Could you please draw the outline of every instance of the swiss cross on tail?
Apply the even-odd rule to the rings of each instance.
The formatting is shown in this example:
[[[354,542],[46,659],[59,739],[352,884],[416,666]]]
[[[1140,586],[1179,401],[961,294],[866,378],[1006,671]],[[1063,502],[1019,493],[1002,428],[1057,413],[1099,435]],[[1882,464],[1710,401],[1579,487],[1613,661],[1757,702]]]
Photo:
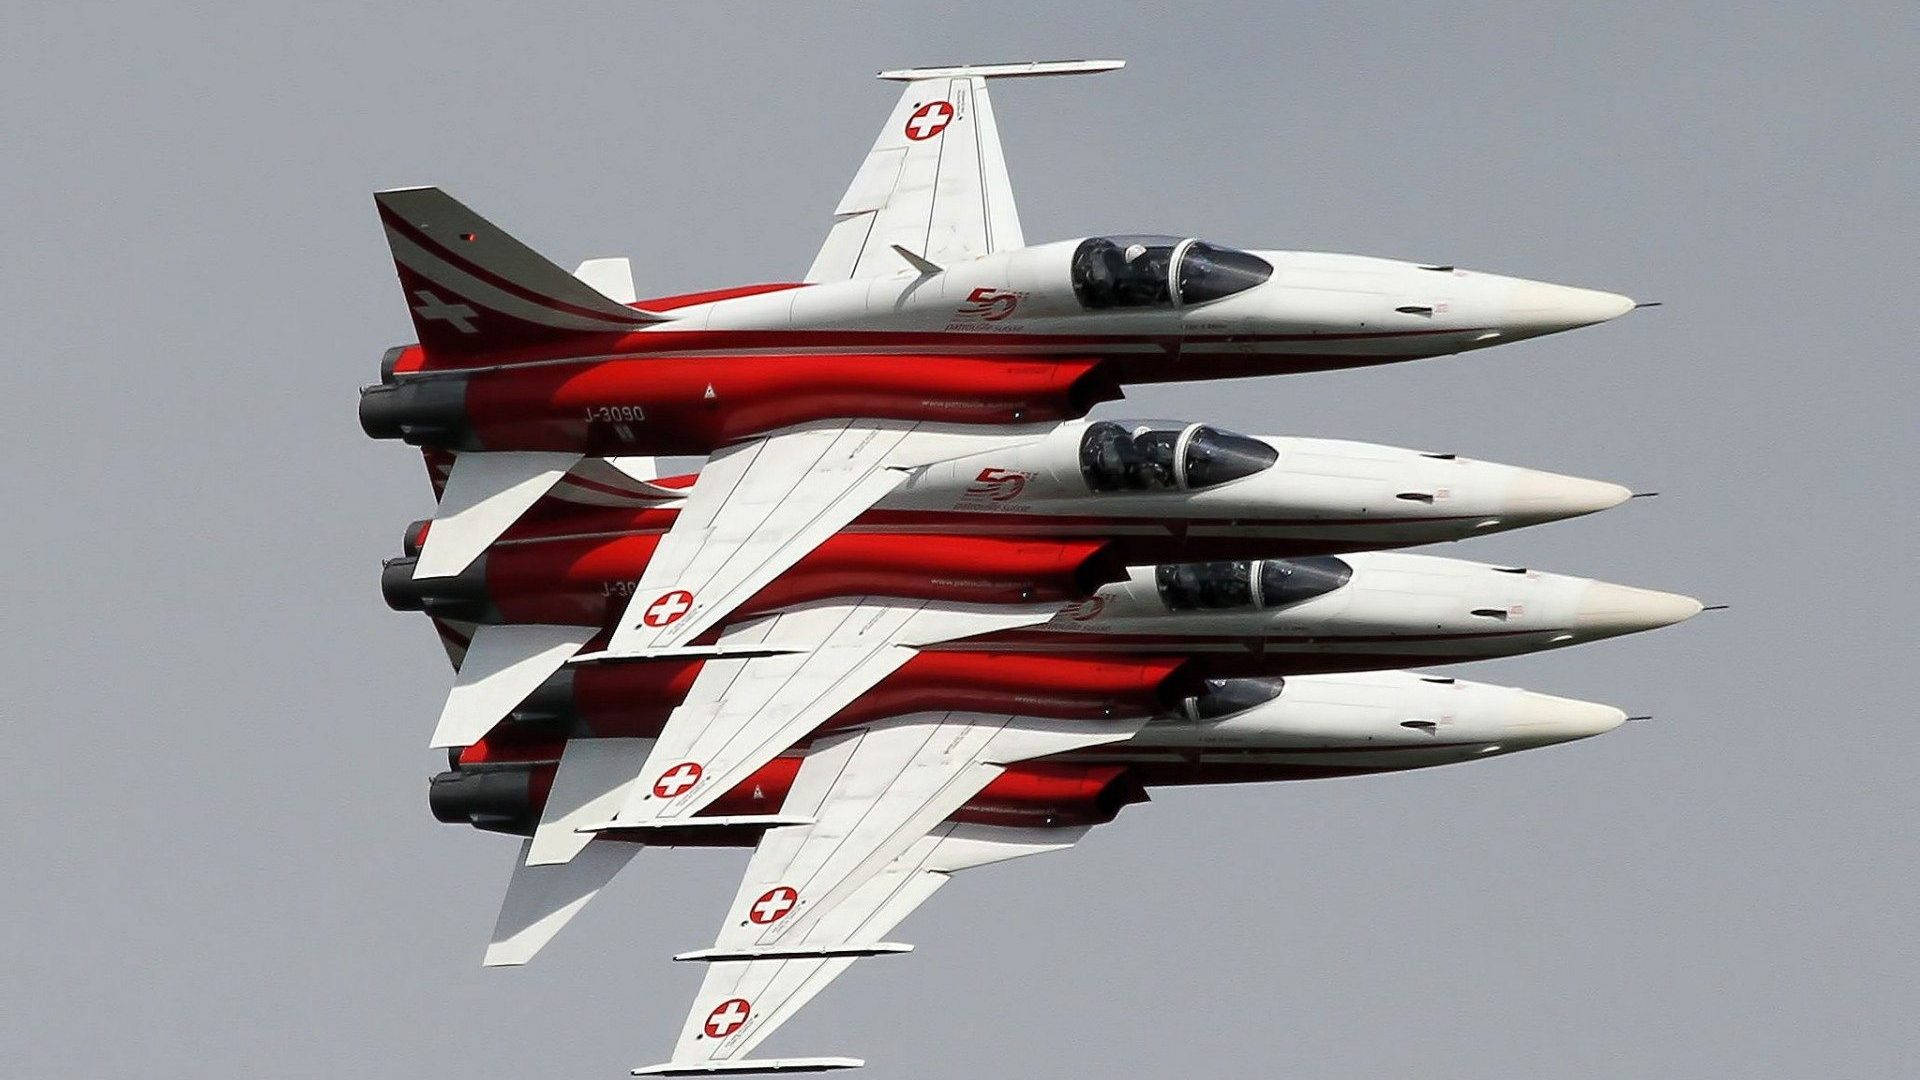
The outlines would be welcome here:
[[[955,115],[955,110],[949,102],[941,100],[921,105],[909,118],[905,127],[905,134],[910,140],[921,141],[934,137],[944,131]]]
[[[375,200],[420,342],[431,353],[478,353],[577,338],[625,334],[665,320],[666,316],[634,308],[608,297],[534,251],[435,187],[377,192]]]
[[[461,334],[478,333],[472,321],[477,314],[474,308],[464,304],[448,304],[429,289],[414,290],[414,295],[422,302],[412,309],[419,320],[445,321]]]

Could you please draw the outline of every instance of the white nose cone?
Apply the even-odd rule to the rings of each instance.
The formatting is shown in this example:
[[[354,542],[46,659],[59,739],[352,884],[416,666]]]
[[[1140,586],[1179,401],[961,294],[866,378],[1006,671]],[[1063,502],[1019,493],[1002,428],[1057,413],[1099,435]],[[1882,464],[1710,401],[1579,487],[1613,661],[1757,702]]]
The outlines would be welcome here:
[[[1503,337],[1528,337],[1554,333],[1611,320],[1633,309],[1634,301],[1628,297],[1607,292],[1559,285],[1522,279],[1513,279],[1509,291],[1504,317],[1499,328]]]
[[[1528,746],[1542,746],[1603,734],[1620,726],[1627,719],[1624,711],[1608,705],[1524,691],[1513,706],[1507,743]]]
[[[1601,638],[1649,630],[1681,622],[1698,614],[1704,607],[1698,600],[1683,595],[1592,581],[1583,595],[1573,620],[1573,629],[1583,638]]]
[[[1534,470],[1519,470],[1509,488],[1501,517],[1508,521],[1531,524],[1560,520],[1597,512],[1619,505],[1633,496],[1630,490],[1617,484]]]

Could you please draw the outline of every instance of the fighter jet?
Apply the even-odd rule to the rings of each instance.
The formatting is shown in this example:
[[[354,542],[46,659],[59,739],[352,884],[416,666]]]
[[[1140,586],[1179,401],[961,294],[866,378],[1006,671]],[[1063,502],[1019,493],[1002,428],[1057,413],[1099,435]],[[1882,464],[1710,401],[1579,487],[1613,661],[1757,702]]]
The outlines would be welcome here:
[[[1350,367],[1464,352],[1608,320],[1634,306],[1620,295],[1466,271],[1456,266],[1302,252],[1246,251],[1187,237],[1099,236],[1028,246],[1019,223],[988,91],[988,80],[1112,71],[1118,60],[885,71],[906,87],[834,214],[834,223],[804,282],[755,285],[636,302],[626,271],[597,259],[572,276],[434,187],[386,191],[375,197],[419,341],[388,352],[381,383],[362,392],[360,418],[368,434],[457,452],[440,521],[414,572],[423,577],[455,575],[585,455],[712,454],[714,508],[697,492],[684,530],[698,535],[698,557],[671,541],[640,603],[685,592],[694,598],[670,638],[701,632],[743,600],[714,564],[731,551],[705,530],[728,501],[765,507],[754,534],[769,555],[740,561],[756,567],[786,565],[929,465],[957,455],[951,428],[1075,417],[1127,385]],[[660,636],[630,630],[614,643],[623,652],[663,646]]]
[[[741,781],[707,813],[716,822],[783,815],[794,823],[777,831],[725,826],[687,837],[607,831],[571,867],[518,866],[486,957],[490,965],[527,963],[645,845],[672,841],[755,848],[752,862],[711,946],[675,957],[708,965],[669,1063],[634,1070],[636,1075],[826,1070],[860,1064],[852,1058],[749,1058],[750,1052],[857,959],[911,951],[884,937],[955,872],[1015,857],[1064,849],[1159,786],[1356,776],[1477,760],[1602,734],[1625,721],[1625,712],[1608,706],[1421,673],[1378,671],[1288,678],[1205,680],[1181,697],[1156,703],[1115,699],[1122,711],[1098,720],[946,710],[905,714],[816,738],[801,751],[783,754]],[[510,740],[471,748],[432,782],[431,801],[439,819],[512,834],[530,835],[552,795],[555,770],[571,743]],[[952,738],[985,738],[995,762],[954,775],[942,766]]]
[[[1065,422],[1036,437],[1011,437],[992,448],[921,469],[847,525],[843,533],[1101,538],[1131,563],[1219,557],[1329,554],[1453,541],[1580,516],[1622,504],[1633,494],[1621,485],[1466,458],[1450,451],[1425,451],[1342,440],[1242,434],[1197,422]],[[590,458],[502,534],[490,551],[530,548],[555,539],[581,540],[666,532],[676,519],[695,475],[653,477],[651,459],[623,458],[618,465]],[[411,524],[402,540],[406,557],[419,557],[433,522]],[[444,455],[429,453],[429,468],[439,489],[450,466]]]
[[[806,279],[638,300],[626,260],[591,259],[570,275],[435,187],[382,191],[375,200],[419,340],[388,351],[358,410],[365,432],[421,448],[440,502],[381,574],[388,603],[433,617],[457,674],[431,740],[454,764],[431,785],[436,815],[525,836],[487,962],[522,964],[643,847],[749,844],[755,855],[714,945],[682,956],[710,967],[671,1060],[636,1073],[699,1074],[844,1068],[853,1058],[750,1058],[758,1043],[857,957],[906,951],[881,937],[957,870],[1066,845],[1156,784],[1341,775],[1474,759],[1610,730],[1619,710],[1385,669],[1515,655],[1673,624],[1701,609],[1691,598],[1533,571],[1386,551],[1590,514],[1629,497],[1620,486],[1421,451],[1323,439],[1241,435],[1210,424],[1088,421],[1087,412],[1133,385],[1334,369],[1464,352],[1606,321],[1634,306],[1627,297],[1426,263],[1259,249],[1147,233],[1024,242],[988,94],[990,80],[1112,71],[1117,60],[883,71],[905,89],[844,197]],[[705,455],[694,476],[661,476],[659,454]]]

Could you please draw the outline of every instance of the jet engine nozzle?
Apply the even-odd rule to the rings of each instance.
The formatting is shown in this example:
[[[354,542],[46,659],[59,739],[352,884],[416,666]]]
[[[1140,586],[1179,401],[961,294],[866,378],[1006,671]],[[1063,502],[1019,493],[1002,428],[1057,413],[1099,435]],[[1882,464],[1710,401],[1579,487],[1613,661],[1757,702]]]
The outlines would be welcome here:
[[[381,590],[386,603],[394,611],[422,611],[434,617],[473,622],[497,621],[498,614],[491,601],[487,585],[487,555],[482,555],[460,573],[451,577],[417,578],[413,575],[418,561],[414,556],[386,560],[381,573]]]
[[[414,445],[474,450],[466,403],[467,379],[437,377],[412,379],[392,384],[380,384],[362,388],[358,410],[361,424],[367,436],[378,439],[400,439]]]
[[[504,768],[481,771],[451,771],[438,774],[430,778],[428,798],[430,808],[437,821],[450,824],[467,824],[483,830],[530,836],[537,821],[538,807],[544,804],[546,791],[536,789],[541,773],[532,766],[522,768]],[[546,770],[544,786],[551,784],[551,770]]]

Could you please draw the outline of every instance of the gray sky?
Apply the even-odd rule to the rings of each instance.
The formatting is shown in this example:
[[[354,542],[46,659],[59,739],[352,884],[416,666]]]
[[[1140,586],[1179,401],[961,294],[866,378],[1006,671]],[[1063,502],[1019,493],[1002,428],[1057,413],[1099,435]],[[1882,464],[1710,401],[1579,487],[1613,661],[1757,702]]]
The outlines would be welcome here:
[[[425,808],[426,737],[450,676],[425,623],[380,604],[377,562],[431,502],[417,455],[361,436],[353,407],[383,348],[411,337],[368,192],[438,182],[558,261],[632,254],[642,295],[801,275],[894,94],[875,69],[956,60],[1123,56],[1122,74],[1002,86],[995,99],[1029,238],[1126,230],[1443,261],[1665,301],[1610,325],[1466,356],[1350,373],[1139,391],[1111,413],[1190,416],[1247,431],[1367,438],[1594,476],[1664,493],[1594,518],[1490,538],[1444,552],[1688,592],[1735,609],[1658,633],[1451,671],[1658,714],[1597,741],[1400,777],[1164,792],[1067,853],[967,875],[901,928],[915,955],[860,965],[768,1044],[769,1053],[864,1055],[870,1077],[1885,1077],[1912,1067],[1917,979],[1913,765],[1916,157],[1920,11],[1915,5],[1652,4],[1278,6],[922,6],[539,4],[10,4],[1,26],[0,442],[10,467],[0,527],[6,729],[0,1057],[10,1075],[608,1077],[665,1056],[699,974],[667,957],[710,940],[743,852],[647,853],[529,969],[478,966],[514,842],[434,823]]]

